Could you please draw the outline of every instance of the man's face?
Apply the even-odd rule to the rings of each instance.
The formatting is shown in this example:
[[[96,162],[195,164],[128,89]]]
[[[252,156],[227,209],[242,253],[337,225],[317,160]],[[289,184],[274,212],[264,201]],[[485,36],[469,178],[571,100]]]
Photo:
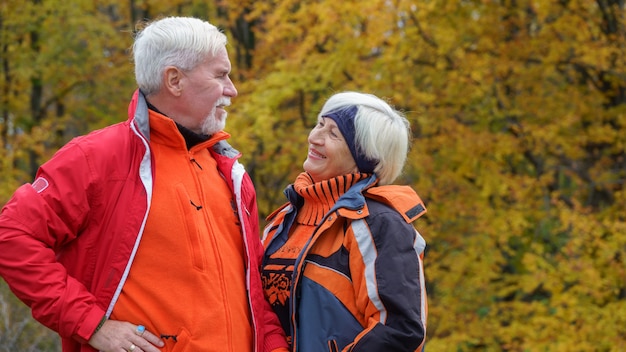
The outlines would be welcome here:
[[[224,129],[227,115],[225,107],[230,105],[230,98],[237,96],[237,91],[229,76],[231,67],[226,48],[222,48],[216,56],[203,62],[191,71],[184,72],[182,98],[180,107],[183,111],[184,121],[178,121],[185,127],[197,133],[211,135]]]

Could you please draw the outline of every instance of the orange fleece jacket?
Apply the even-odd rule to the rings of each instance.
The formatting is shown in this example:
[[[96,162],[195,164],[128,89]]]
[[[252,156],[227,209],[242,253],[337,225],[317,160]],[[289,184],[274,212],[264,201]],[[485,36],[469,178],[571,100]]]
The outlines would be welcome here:
[[[209,140],[187,150],[184,139],[171,119],[150,110],[151,142],[156,168],[153,201],[148,217],[145,231],[125,285],[112,314],[112,318],[145,325],[146,329],[161,336],[166,344],[162,351],[219,351],[248,352],[252,350],[252,330],[245,283],[244,254],[241,231],[229,188],[216,169],[216,163],[207,149],[218,141],[229,137],[225,132],[217,133]]]

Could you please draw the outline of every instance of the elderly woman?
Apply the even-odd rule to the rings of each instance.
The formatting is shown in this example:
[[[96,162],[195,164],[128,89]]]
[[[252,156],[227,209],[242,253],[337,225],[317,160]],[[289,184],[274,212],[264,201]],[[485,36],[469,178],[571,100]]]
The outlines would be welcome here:
[[[308,136],[309,147],[307,157],[303,165],[304,170],[285,191],[288,202],[269,216],[263,239],[266,250],[262,273],[265,292],[289,337],[292,349],[297,352],[346,351],[420,351],[424,346],[427,311],[422,259],[426,242],[411,224],[427,211],[418,195],[408,186],[391,185],[403,168],[410,143],[410,129],[408,120],[382,100],[372,95],[354,92],[344,92],[333,95],[323,106],[316,125]]]

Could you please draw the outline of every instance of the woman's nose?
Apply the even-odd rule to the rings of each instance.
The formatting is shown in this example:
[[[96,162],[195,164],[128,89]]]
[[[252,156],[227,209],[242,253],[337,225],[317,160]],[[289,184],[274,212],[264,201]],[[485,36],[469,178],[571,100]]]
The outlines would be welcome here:
[[[308,137],[308,141],[310,144],[314,144],[318,145],[322,143],[321,142],[320,134],[317,128],[315,128],[309,133]]]

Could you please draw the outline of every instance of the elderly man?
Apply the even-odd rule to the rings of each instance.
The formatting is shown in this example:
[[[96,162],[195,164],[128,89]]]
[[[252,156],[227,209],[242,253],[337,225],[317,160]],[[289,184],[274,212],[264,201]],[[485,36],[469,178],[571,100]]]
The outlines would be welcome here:
[[[33,183],[21,186],[0,213],[0,274],[19,298],[31,307],[34,317],[62,337],[64,351],[272,351],[287,351],[284,334],[276,317],[263,297],[259,269],[263,249],[259,238],[256,196],[251,180],[237,160],[240,154],[226,142],[230,135],[223,131],[227,107],[238,92],[229,77],[231,66],[226,48],[226,36],[210,23],[195,18],[171,17],[152,22],[138,33],[133,48],[138,89],[130,103],[128,120],[72,140],[41,166]]]

